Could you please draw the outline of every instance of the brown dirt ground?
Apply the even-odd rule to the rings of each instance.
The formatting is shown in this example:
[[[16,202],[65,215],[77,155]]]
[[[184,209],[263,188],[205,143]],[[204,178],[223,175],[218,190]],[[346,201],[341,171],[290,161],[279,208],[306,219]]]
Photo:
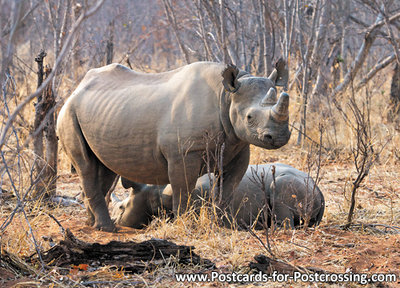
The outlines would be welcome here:
[[[279,230],[270,236],[272,250],[277,257],[295,265],[316,267],[331,272],[342,273],[346,272],[359,273],[396,273],[400,281],[400,234],[384,233],[368,228],[354,227],[348,231],[340,229],[339,225],[344,224],[347,214],[349,193],[354,169],[350,161],[340,163],[326,160],[321,169],[321,180],[319,185],[325,196],[326,208],[323,220],[319,227],[302,230]],[[220,271],[229,272],[248,272],[247,264],[259,253],[268,254],[257,239],[246,232],[211,226],[205,221],[197,223],[168,222],[163,220],[154,221],[148,228],[141,230],[121,227],[117,233],[109,233],[95,230],[85,224],[86,216],[84,208],[77,206],[49,208],[33,208],[30,219],[36,238],[44,250],[50,247],[44,236],[52,238],[55,242],[62,238],[59,226],[45,214],[50,213],[56,217],[63,227],[70,229],[78,239],[90,242],[106,243],[112,240],[125,241],[142,241],[153,238],[161,238],[180,244],[195,246],[197,254],[214,262]],[[366,224],[378,223],[389,226],[400,226],[400,172],[397,164],[378,163],[371,171],[359,191],[354,222]],[[100,281],[99,287],[114,287],[118,281],[138,281],[130,283],[153,287],[187,287],[188,283],[177,283],[173,277],[173,269],[169,266],[141,275],[129,275],[123,272],[105,268],[92,267],[89,262],[90,269],[84,271],[71,267],[64,276],[60,276],[59,271],[53,270],[49,274],[62,287],[66,277],[72,281]],[[21,256],[32,254],[34,250],[27,223],[22,214],[18,214],[1,237],[2,248]],[[287,152],[289,148],[285,148],[269,157],[257,153],[259,158],[251,159],[253,163],[276,160],[306,171],[302,164],[301,155],[297,158]],[[80,193],[79,178],[63,170],[58,181],[58,194],[76,196]],[[291,287],[301,287],[306,284],[310,287],[359,287],[357,283],[344,283],[332,285],[319,283],[290,283]],[[14,208],[13,200],[3,201],[0,216],[1,224]],[[8,272],[0,268],[0,285],[12,286],[17,282]],[[23,278],[18,280],[20,287],[37,287],[35,283],[43,283],[37,279]],[[192,286],[225,287],[228,283],[189,283]],[[374,285],[370,284],[362,287],[400,287],[400,282]],[[178,267],[177,271],[195,272],[202,271],[200,267]],[[270,287],[288,287],[288,283],[263,283]],[[265,242],[265,231],[256,231],[257,236]],[[127,192],[118,184],[117,194],[121,196]],[[376,227],[383,232],[385,227]],[[390,232],[400,232],[389,228]],[[229,286],[236,286],[241,284],[229,284]]]

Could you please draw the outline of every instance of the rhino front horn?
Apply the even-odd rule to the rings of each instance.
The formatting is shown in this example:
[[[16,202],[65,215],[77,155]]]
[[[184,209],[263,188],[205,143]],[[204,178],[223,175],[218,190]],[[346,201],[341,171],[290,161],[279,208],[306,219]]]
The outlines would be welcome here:
[[[288,106],[289,108],[289,96],[287,93],[283,92],[282,92],[279,98],[277,103],[272,107],[272,117],[278,121],[285,121],[288,119],[289,115]]]

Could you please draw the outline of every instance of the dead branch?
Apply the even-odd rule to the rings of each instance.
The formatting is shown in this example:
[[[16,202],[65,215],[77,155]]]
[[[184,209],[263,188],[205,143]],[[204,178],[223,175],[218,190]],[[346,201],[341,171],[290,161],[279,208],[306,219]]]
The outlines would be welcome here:
[[[361,81],[360,81],[355,89],[357,92],[367,84],[377,73],[386,67],[390,64],[396,59],[396,55],[394,53],[389,56],[385,58],[381,61],[376,64]]]
[[[353,223],[347,228],[347,224],[339,225],[325,226],[325,228],[336,228],[343,229],[359,228],[363,230],[367,230],[365,229],[368,228],[379,234],[400,234],[400,228],[399,226],[391,225],[376,223]],[[382,227],[383,229],[384,230],[377,228],[378,227]]]
[[[279,259],[272,259],[262,254],[258,254],[254,258],[256,262],[250,262],[248,266],[252,269],[255,269],[264,273],[268,274],[272,274],[275,272],[292,275],[296,272],[304,273],[308,273],[331,274],[330,272],[324,270],[319,268],[309,267],[304,267],[296,266],[286,261]]]
[[[372,45],[375,40],[379,30],[378,29],[382,27],[385,23],[381,14],[379,14],[374,24],[367,28],[364,34],[364,39],[362,44],[355,59],[352,63],[348,71],[344,77],[344,79],[333,91],[329,97],[335,101],[336,97],[345,91],[353,80],[364,62],[367,58],[367,56]],[[387,23],[391,23],[395,21],[400,18],[400,12],[387,19]]]
[[[4,267],[8,270],[12,272],[16,275],[21,274],[25,274],[38,275],[39,273],[33,266],[29,264],[24,261],[19,257],[9,252],[4,249],[1,249],[0,258],[0,267]]]
[[[55,221],[60,228],[62,233],[64,236],[64,238],[66,234],[66,230],[61,224],[52,214],[48,213],[46,213],[49,217]]]
[[[267,237],[267,245],[255,234],[253,230],[249,228],[246,222],[242,219],[242,224],[250,234],[252,236],[257,239],[264,249],[275,259],[276,257],[273,252],[271,248],[269,239],[268,235],[268,231],[266,235]],[[268,229],[268,224],[267,226],[266,224],[267,228],[265,229]]]

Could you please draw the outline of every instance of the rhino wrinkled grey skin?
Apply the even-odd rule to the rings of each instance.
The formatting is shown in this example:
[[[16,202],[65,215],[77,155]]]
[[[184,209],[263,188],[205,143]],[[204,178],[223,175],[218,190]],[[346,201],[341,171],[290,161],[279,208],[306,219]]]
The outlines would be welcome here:
[[[253,226],[259,229],[263,227],[263,221],[271,222],[271,215],[275,215],[274,217],[276,224],[281,225],[287,220],[292,228],[304,224],[306,218],[309,227],[318,225],[323,217],[325,206],[324,196],[311,177],[306,173],[287,165],[278,163],[274,164],[250,165],[241,181],[234,191],[233,196],[233,206],[234,218],[239,226]],[[149,223],[153,216],[157,216],[161,209],[168,211],[172,210],[171,191],[170,185],[152,185],[140,184],[123,179],[123,184],[125,188],[133,187],[129,197],[122,201],[113,198],[112,217],[117,225],[140,228]],[[210,178],[207,174],[198,179],[195,189],[191,195],[194,202],[208,198],[210,189]],[[265,204],[268,218],[263,220],[262,211]],[[275,181],[273,181],[272,166],[275,166]]]
[[[194,188],[197,180],[205,171],[203,156],[207,146],[209,153],[215,153],[221,143],[216,142],[222,135],[223,149],[224,193],[231,193],[246,171],[249,161],[249,145],[253,144],[268,149],[276,149],[286,144],[291,136],[288,127],[288,113],[289,95],[282,92],[278,100],[275,86],[284,85],[287,79],[287,68],[280,61],[268,78],[253,76],[230,65],[208,62],[198,62],[164,73],[140,73],[118,64],[113,64],[100,68],[90,70],[62,108],[57,121],[57,132],[61,145],[77,171],[80,178],[89,219],[88,223],[96,228],[112,232],[115,227],[110,217],[104,197],[117,175],[136,182],[161,185],[170,183],[172,187],[173,212],[177,215],[183,211],[190,193]],[[208,142],[204,140],[205,134],[210,138]],[[229,195],[224,195],[223,199],[229,199]],[[214,163],[208,163],[213,167]]]

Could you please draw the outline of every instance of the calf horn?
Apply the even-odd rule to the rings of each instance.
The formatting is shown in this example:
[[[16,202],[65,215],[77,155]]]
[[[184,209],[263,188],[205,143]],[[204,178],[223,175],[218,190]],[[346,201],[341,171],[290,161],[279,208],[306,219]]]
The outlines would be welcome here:
[[[117,203],[122,202],[122,200],[121,200],[113,193],[111,193],[111,202],[113,205]]]
[[[276,89],[272,87],[271,87],[267,93],[266,95],[261,102],[261,106],[272,105],[276,103],[277,102]]]
[[[279,98],[277,103],[271,108],[272,113],[272,117],[278,121],[285,121],[288,119],[289,115],[288,107],[289,105],[289,96],[287,93],[283,92],[282,92]]]

